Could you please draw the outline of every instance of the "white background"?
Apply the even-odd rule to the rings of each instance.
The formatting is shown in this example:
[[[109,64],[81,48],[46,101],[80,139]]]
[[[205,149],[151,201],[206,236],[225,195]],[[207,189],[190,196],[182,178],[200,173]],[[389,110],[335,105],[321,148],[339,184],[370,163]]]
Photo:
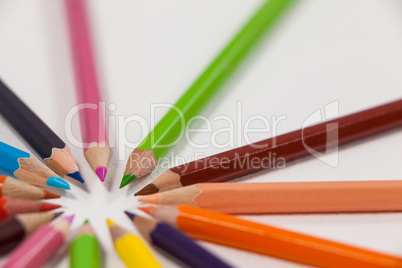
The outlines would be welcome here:
[[[281,134],[300,128],[309,115],[335,101],[339,101],[339,114],[343,115],[400,98],[402,85],[402,0],[300,0],[291,10],[276,28],[263,41],[222,90],[219,98],[206,108],[202,114],[211,119],[220,115],[227,115],[235,120],[237,101],[242,103],[242,117],[246,119],[254,115],[262,115],[271,122],[271,117],[284,115],[288,118],[279,124],[277,132]],[[132,0],[91,0],[89,4],[97,50],[100,76],[107,103],[113,103],[118,108],[110,115],[126,117],[135,114],[150,122],[150,104],[162,102],[174,103],[260,4],[260,0],[187,1],[183,0],[136,1]],[[123,213],[123,209],[134,210],[139,204],[132,195],[163,170],[159,170],[150,176],[122,190],[117,190],[125,165],[125,159],[141,137],[140,124],[133,122],[112,137],[124,136],[134,143],[124,150],[116,149],[105,184],[99,181],[86,163],[81,149],[74,146],[66,139],[64,119],[69,110],[76,104],[73,75],[62,0],[0,0],[0,77],[59,135],[69,143],[86,181],[86,190],[74,184],[71,191],[55,202],[63,204],[67,213],[77,213],[69,239],[86,218],[90,219],[101,241],[107,267],[124,267],[113,248],[105,222],[106,216],[135,232],[134,228]],[[339,153],[339,165],[335,168],[311,158],[292,163],[286,169],[252,175],[246,182],[353,180],[381,180],[401,178],[402,135],[400,129],[342,147]],[[402,256],[402,213],[366,213],[360,214],[246,216],[248,219],[388,253]],[[298,267],[298,264],[221,246],[202,242],[209,249],[233,265],[239,267]],[[186,158],[194,158],[195,153],[213,154],[229,149],[211,147],[203,150],[192,148],[185,141],[171,151]],[[25,145],[2,120],[0,128],[0,140],[24,149]],[[68,267],[68,251],[66,247],[48,263],[49,267]],[[209,141],[211,134],[194,134],[193,140],[199,142]],[[211,121],[214,131],[228,126],[222,120]],[[262,133],[251,135],[253,141],[264,139],[271,134]],[[168,267],[176,267],[170,260],[158,255],[161,262]],[[72,128],[79,138],[78,118],[74,117]],[[218,138],[225,142],[225,133]],[[118,152],[123,156],[119,161]]]

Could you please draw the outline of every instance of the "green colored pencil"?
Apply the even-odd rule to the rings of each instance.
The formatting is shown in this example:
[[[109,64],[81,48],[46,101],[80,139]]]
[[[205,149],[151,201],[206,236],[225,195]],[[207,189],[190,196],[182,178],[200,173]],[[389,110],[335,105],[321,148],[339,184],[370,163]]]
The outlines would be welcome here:
[[[80,229],[71,244],[70,251],[70,268],[79,268],[83,267],[88,268],[97,268],[102,266],[102,262],[99,242],[95,235],[95,233],[93,229],[87,220]]]
[[[183,126],[203,108],[213,97],[220,88],[223,83],[237,67],[251,49],[257,42],[265,31],[273,26],[279,16],[293,0],[270,0],[265,2],[262,6],[235,37],[193,84],[178,101],[175,105],[175,109],[170,109],[167,113],[134,151],[130,155],[120,187],[121,188],[139,178],[152,172],[159,160],[173,145],[184,130]]]

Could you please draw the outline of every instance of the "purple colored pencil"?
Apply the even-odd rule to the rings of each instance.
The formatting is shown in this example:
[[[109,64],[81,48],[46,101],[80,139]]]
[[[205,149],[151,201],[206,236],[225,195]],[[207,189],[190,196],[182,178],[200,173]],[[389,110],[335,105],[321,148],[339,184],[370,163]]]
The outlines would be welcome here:
[[[167,223],[157,221],[152,219],[141,217],[126,211],[127,216],[129,217],[142,235],[149,242],[171,257],[190,267],[199,268],[207,267],[222,268],[232,267],[227,264],[200,246],[192,239]]]

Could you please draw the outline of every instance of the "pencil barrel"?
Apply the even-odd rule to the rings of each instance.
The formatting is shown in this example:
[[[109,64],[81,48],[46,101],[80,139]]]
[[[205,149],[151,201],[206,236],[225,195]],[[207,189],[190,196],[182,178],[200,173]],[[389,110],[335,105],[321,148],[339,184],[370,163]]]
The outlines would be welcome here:
[[[82,267],[91,268],[97,268],[101,267],[101,263],[100,246],[98,241],[96,237],[92,235],[87,234],[83,234],[76,238],[72,243],[70,249],[70,268],[78,268]]]

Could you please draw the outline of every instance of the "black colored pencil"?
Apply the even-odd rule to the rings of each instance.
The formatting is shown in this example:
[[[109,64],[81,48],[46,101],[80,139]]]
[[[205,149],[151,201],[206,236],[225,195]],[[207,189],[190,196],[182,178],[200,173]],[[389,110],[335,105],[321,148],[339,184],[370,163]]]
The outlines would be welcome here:
[[[51,169],[60,175],[66,175],[79,181],[84,182],[69,148],[67,146],[38,116],[15,95],[4,83],[0,78],[0,113],[8,122],[25,140],[32,148],[45,162],[49,167]]]

